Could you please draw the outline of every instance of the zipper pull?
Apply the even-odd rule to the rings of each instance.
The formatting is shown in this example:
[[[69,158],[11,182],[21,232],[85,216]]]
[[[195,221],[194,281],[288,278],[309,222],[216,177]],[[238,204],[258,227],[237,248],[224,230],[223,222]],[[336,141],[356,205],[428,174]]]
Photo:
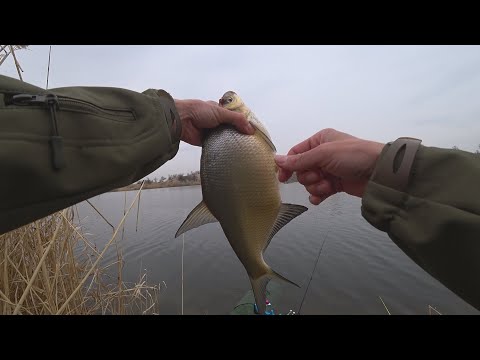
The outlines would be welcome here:
[[[52,150],[52,160],[54,168],[58,170],[63,168],[65,165],[63,146],[63,137],[59,136],[57,120],[56,111],[59,107],[58,97],[53,94],[46,94],[46,102],[50,109],[51,116],[52,122],[52,126],[54,135],[50,137],[50,142]]]
[[[49,141],[52,151],[52,159],[53,167],[57,170],[62,169],[65,165],[63,146],[63,138],[59,134],[56,112],[59,107],[58,97],[54,94],[39,95],[23,94],[19,94],[12,97],[13,104],[18,105],[40,105],[47,106],[50,110],[52,128],[53,136],[52,134]]]

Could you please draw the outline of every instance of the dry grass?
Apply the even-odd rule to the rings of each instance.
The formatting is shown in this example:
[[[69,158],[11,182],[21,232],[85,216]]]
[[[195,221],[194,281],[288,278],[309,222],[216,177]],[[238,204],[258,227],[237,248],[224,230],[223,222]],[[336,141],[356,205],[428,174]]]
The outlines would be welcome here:
[[[158,300],[160,285],[151,286],[146,283],[146,274],[141,275],[137,284],[127,284],[122,281],[122,270],[123,262],[121,252],[116,241],[116,237],[133,205],[139,196],[140,190],[115,230],[112,237],[101,251],[83,235],[81,227],[75,224],[73,208],[67,209],[8,233],[0,236],[0,314],[158,314]],[[100,266],[103,256],[114,244],[117,248],[117,258],[114,263]],[[111,279],[109,268],[116,265],[117,271],[116,279]]]
[[[430,305],[428,305],[427,310],[429,315],[443,315],[438,310]],[[385,303],[381,297],[379,296],[380,299],[384,307],[388,314],[388,315],[392,315],[391,314]]]
[[[0,45],[0,66],[7,59],[10,54],[12,55],[20,80],[23,81],[21,73],[23,72],[23,70],[16,56],[15,51],[17,51],[23,49],[27,49],[29,45]]]

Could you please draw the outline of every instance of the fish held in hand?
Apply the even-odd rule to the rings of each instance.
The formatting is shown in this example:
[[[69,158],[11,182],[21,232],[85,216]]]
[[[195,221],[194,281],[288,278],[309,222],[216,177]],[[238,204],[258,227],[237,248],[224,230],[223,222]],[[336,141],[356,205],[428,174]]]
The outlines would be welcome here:
[[[227,91],[218,102],[226,109],[243,113],[256,130],[254,135],[241,134],[231,125],[222,125],[207,132],[203,140],[200,172],[203,200],[192,210],[176,233],[175,238],[192,229],[208,223],[219,222],[231,246],[248,273],[257,305],[261,314],[265,314],[266,302],[266,287],[271,278],[277,278],[297,286],[296,284],[277,273],[264,261],[263,254],[275,234],[284,226],[307,210],[306,206],[282,203],[277,176],[277,169],[274,159],[276,149],[266,128],[235,92]]]

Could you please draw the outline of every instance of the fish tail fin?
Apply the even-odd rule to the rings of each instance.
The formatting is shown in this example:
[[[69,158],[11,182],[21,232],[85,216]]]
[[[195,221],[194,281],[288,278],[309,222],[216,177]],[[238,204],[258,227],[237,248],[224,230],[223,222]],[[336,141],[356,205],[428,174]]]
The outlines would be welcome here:
[[[272,269],[271,268],[269,269],[272,278],[276,278],[288,283],[297,287],[300,288],[300,286],[294,282],[290,280],[279,274]]]
[[[265,314],[266,308],[266,289],[268,284],[271,279],[279,279],[295,286],[299,288],[299,285],[279,274],[269,267],[267,273],[255,279],[250,278],[251,283],[255,299],[256,304],[260,314]]]

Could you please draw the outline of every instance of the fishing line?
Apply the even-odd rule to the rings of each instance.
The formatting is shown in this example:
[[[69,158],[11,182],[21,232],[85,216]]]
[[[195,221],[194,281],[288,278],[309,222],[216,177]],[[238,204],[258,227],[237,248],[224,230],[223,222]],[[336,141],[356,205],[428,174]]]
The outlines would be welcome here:
[[[309,287],[316,269],[318,262],[320,256],[324,245],[331,229],[331,226],[330,228],[326,234],[325,236],[322,244],[317,257],[314,268],[311,274],[310,279],[303,297],[298,313],[299,315],[301,314],[301,310],[305,299],[308,292]]]
[[[182,304],[181,302],[182,315],[184,315],[184,238],[185,234],[182,234]]]
[[[181,267],[181,314],[184,315],[184,249],[185,233],[183,233],[182,236],[182,248]],[[184,210],[184,218],[186,212]]]

